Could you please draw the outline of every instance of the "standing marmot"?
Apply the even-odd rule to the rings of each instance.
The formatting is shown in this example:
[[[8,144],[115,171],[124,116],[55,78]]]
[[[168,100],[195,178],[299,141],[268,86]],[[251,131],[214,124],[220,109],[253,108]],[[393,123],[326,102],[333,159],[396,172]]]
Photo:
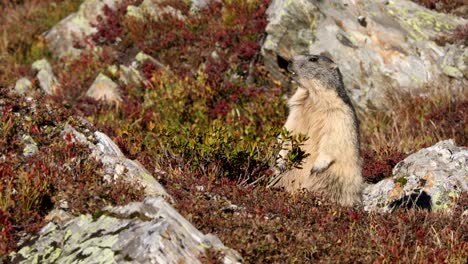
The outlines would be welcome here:
[[[290,112],[284,127],[294,135],[304,134],[308,137],[301,149],[309,154],[303,161],[300,168],[294,168],[281,174],[277,183],[273,183],[273,187],[283,187],[288,191],[292,192],[303,189],[319,192],[341,204],[347,206],[360,202],[363,185],[362,170],[362,163],[360,155],[360,148],[358,122],[355,112],[350,100],[345,91],[342,76],[336,64],[330,59],[324,56],[314,55],[303,55],[294,57],[288,68],[292,73],[299,86],[296,92],[288,101]],[[279,158],[283,164],[288,151],[286,141],[285,143],[286,149],[281,150]]]

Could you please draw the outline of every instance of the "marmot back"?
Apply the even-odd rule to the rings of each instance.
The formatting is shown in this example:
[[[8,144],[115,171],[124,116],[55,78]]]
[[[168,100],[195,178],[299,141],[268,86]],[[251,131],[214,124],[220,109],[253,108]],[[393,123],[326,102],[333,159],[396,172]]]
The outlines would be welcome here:
[[[282,187],[291,192],[303,189],[320,192],[343,205],[350,206],[360,201],[363,184],[363,179],[361,173],[361,165],[358,121],[350,99],[346,93],[340,72],[336,64],[328,57],[317,55],[302,55],[294,57],[288,68],[291,72],[295,81],[299,86],[296,92],[288,101],[290,112],[284,127],[293,134],[304,134],[308,137],[302,148],[309,156],[303,160],[302,169],[296,168],[283,172],[275,186]],[[283,149],[279,155],[279,167],[284,165],[288,150],[286,141]]]

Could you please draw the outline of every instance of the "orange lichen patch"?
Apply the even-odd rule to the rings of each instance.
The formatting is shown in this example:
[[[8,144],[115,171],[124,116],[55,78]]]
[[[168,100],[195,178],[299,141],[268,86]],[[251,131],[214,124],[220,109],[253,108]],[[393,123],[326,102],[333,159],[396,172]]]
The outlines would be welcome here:
[[[434,176],[432,172],[430,171],[421,179],[425,180],[424,187],[430,188],[434,186]]]
[[[395,48],[401,44],[399,43],[405,43],[406,39],[404,35],[401,32],[388,30],[382,31],[378,28],[374,28],[370,27],[369,31],[369,35],[372,42],[369,46],[372,49],[382,57],[385,64],[388,64],[394,61],[401,59],[404,55],[402,52]]]
[[[390,192],[388,196],[390,198],[387,200],[392,201],[400,198],[403,191],[403,186],[400,182],[396,182],[395,185],[395,186]]]

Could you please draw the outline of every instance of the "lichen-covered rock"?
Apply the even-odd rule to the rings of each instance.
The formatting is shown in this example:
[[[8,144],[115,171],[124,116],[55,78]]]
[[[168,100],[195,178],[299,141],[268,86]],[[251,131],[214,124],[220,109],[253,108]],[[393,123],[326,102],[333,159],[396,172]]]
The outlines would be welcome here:
[[[363,202],[365,210],[374,210],[389,211],[401,207],[414,207],[423,208],[431,210],[449,210],[461,193],[468,191],[468,148],[454,146],[452,139],[440,142],[433,146],[421,150],[411,155],[396,165],[393,171],[393,177],[383,180],[374,185],[369,185],[364,191]]]
[[[267,69],[277,78],[281,80],[282,76],[277,60],[277,55],[287,59],[297,54],[328,52],[339,66],[343,74],[345,84],[354,100],[364,106],[369,102],[379,105],[383,103],[385,92],[397,89],[415,90],[426,85],[434,86],[437,82],[441,87],[450,87],[454,89],[462,89],[467,86],[467,73],[468,49],[461,44],[452,44],[438,45],[436,40],[441,36],[450,34],[455,27],[466,24],[468,20],[456,16],[434,12],[407,0],[392,1],[366,0],[355,1],[351,0],[312,1],[304,0],[273,0],[268,10],[269,22],[266,29],[268,35],[262,49]]]
[[[31,136],[27,134],[26,134],[22,136],[22,144],[24,144],[23,153],[23,155],[27,157],[35,155],[38,150],[39,150],[37,144]]]
[[[88,90],[86,95],[97,100],[102,100],[119,106],[122,101],[118,87],[118,85],[105,75],[100,73],[95,80]]]
[[[64,138],[68,134],[72,135],[72,139],[82,143],[88,145],[92,151],[92,155],[103,163],[104,169],[105,179],[110,180],[121,178],[131,184],[137,184],[143,187],[146,196],[162,196],[172,202],[172,198],[166,191],[144,167],[137,161],[131,160],[125,157],[117,145],[106,135],[98,131],[90,138],[88,138],[71,126],[67,126],[64,130]],[[92,143],[97,140],[97,143]]]
[[[46,59],[42,59],[37,61],[32,64],[32,68],[39,72],[37,72],[37,77],[39,81],[39,85],[43,91],[47,94],[52,95],[56,93],[58,91],[59,87],[59,83],[54,74],[52,70],[52,68],[48,61]]]
[[[85,46],[84,37],[85,37],[97,32],[96,28],[92,27],[92,24],[95,24],[98,16],[103,15],[103,8],[106,4],[113,9],[117,3],[123,0],[85,0],[77,12],[71,14],[56,25],[45,34],[45,36],[49,49],[55,56],[60,58],[67,56],[73,57],[79,55],[81,51],[80,49],[76,48],[76,43],[81,44],[77,46]]]
[[[194,227],[176,211],[162,197],[146,198],[143,203],[132,203],[125,206],[112,208],[105,208],[101,216],[82,215],[75,218],[63,225],[59,225],[51,222],[41,229],[38,235],[28,242],[15,254],[13,261],[17,263],[169,263],[201,263],[199,257],[203,256],[206,249],[213,249],[224,253],[224,263],[239,263],[243,261],[238,253],[226,247],[214,235],[204,235]]]
[[[27,78],[25,77],[21,77],[23,78],[18,79],[15,84],[14,89],[13,91],[18,94],[20,95],[24,95],[25,94],[32,89],[33,85],[31,81]]]

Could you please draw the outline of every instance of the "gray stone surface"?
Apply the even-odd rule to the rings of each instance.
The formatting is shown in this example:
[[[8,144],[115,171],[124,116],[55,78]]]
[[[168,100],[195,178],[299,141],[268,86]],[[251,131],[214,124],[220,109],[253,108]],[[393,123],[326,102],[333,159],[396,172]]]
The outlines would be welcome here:
[[[114,104],[119,106],[122,100],[119,89],[117,84],[104,74],[100,73],[95,80],[86,93],[85,95],[97,100],[102,100],[106,102]]]
[[[39,85],[43,91],[47,94],[51,95],[55,94],[58,90],[60,85],[54,74],[52,70],[52,68],[48,61],[46,59],[42,59],[37,61],[32,64],[32,68],[36,70],[37,72],[37,77],[39,81]]]
[[[383,180],[374,185],[369,185],[364,191],[363,202],[365,210],[371,211],[375,210],[387,212],[399,207],[409,207],[416,206],[433,210],[449,210],[461,193],[468,191],[468,148],[460,147],[455,146],[453,140],[446,140],[438,143],[433,146],[421,150],[409,156],[395,166],[392,177]]]
[[[144,19],[145,17],[149,17],[154,20],[160,19],[163,14],[168,14],[173,16],[181,20],[185,20],[185,18],[180,11],[170,6],[161,6],[160,4],[166,2],[163,0],[145,0],[138,6],[129,6],[127,11],[127,15],[141,19]]]
[[[51,222],[45,226],[33,240],[31,245],[24,246],[19,250],[14,258],[15,263],[201,263],[199,259],[204,253],[206,249],[214,249],[225,254],[223,263],[242,263],[242,258],[238,253],[226,247],[213,235],[205,235],[199,231],[185,219],[161,197],[146,198],[144,202],[132,203],[121,207],[105,208],[102,215],[98,217],[83,215],[75,218],[62,225]]]
[[[38,148],[37,144],[34,140],[30,135],[25,134],[25,135],[22,136],[22,144],[24,144],[25,145],[23,149],[23,155],[27,157],[35,155],[39,149]]]
[[[408,0],[391,1],[371,0],[332,0],[328,1],[290,0],[273,0],[268,10],[269,22],[266,30],[268,35],[262,49],[267,69],[278,79],[282,78],[277,61],[277,55],[288,59],[297,54],[308,53],[318,54],[327,51],[339,66],[343,75],[345,84],[354,100],[363,106],[369,101],[377,105],[383,104],[385,90],[392,91],[398,89],[415,91],[426,85],[430,86],[449,87],[457,91],[466,89],[468,73],[468,49],[461,44],[440,46],[435,41],[439,36],[448,35],[456,26],[465,25],[468,21],[460,17],[434,12],[424,8]]]
[[[120,65],[119,68],[119,80],[122,84],[127,85],[140,85],[144,80],[144,78],[138,69],[133,65],[126,66],[124,65]]]
[[[66,126],[64,130],[63,135],[69,134],[73,135],[73,140],[76,140],[89,146],[92,151],[92,155],[104,164],[104,175],[105,179],[111,181],[118,178],[122,178],[130,184],[138,184],[144,187],[145,196],[162,196],[172,202],[172,198],[165,190],[143,166],[137,161],[126,158],[116,144],[106,135],[100,132],[95,132],[93,136],[87,137],[82,133],[70,126]]]
[[[99,15],[103,15],[102,8],[106,5],[112,8],[122,0],[85,0],[77,12],[71,14],[45,33],[45,37],[50,51],[57,57],[63,57],[68,56],[72,57],[80,55],[81,50],[73,46],[76,41],[81,46],[85,46],[84,37],[97,32],[96,28],[92,27],[92,24],[96,23],[96,19]]]
[[[27,92],[32,90],[32,83],[28,78],[24,77],[23,77],[16,81],[14,88],[14,90],[17,94],[22,95],[26,94]]]

